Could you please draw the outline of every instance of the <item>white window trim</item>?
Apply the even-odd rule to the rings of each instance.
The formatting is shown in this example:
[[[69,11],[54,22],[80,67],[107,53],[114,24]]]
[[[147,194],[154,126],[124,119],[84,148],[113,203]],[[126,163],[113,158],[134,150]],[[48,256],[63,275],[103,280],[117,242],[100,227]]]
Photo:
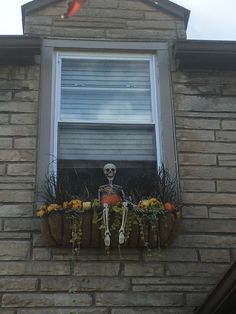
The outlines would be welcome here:
[[[103,126],[112,125],[153,125],[155,132],[155,148],[157,161],[157,165],[161,165],[163,159],[161,143],[159,131],[159,127],[160,119],[158,115],[158,94],[156,86],[156,79],[158,76],[157,70],[155,65],[158,64],[157,56],[152,54],[119,53],[102,53],[88,52],[84,53],[66,52],[58,51],[54,53],[54,68],[53,72],[55,76],[55,87],[54,85],[55,105],[54,103],[55,112],[54,116],[55,118],[53,122],[54,130],[52,138],[53,143],[52,156],[57,156],[58,148],[58,125],[60,122],[67,123],[77,123],[81,125],[89,124],[94,125],[99,125]],[[61,71],[62,59],[76,59],[81,60],[85,59],[96,60],[129,60],[134,61],[138,60],[143,61],[149,61],[149,67],[150,72],[151,104],[152,105],[151,112],[151,119],[150,123],[144,122],[141,120],[133,122],[126,121],[112,122],[104,120],[102,121],[91,120],[87,121],[81,121],[77,119],[66,119],[60,120],[61,88]],[[56,173],[57,166],[55,161],[53,164],[53,172]]]
[[[97,53],[97,52],[112,53],[124,53],[142,55],[150,55],[154,58],[155,70],[152,90],[158,97],[152,112],[157,116],[156,138],[156,146],[159,150],[157,164],[160,165],[164,163],[167,168],[173,173],[178,174],[176,151],[175,133],[174,122],[174,112],[172,102],[172,97],[170,73],[170,63],[169,48],[167,43],[153,42],[122,42],[86,41],[64,40],[46,39],[42,41],[41,81],[39,130],[37,179],[38,183],[42,182],[48,172],[54,170],[53,161],[55,161],[56,142],[55,117],[55,107],[56,101],[55,88],[56,84],[55,80],[56,59],[54,56],[59,52],[77,54],[78,51],[85,55],[92,52]],[[155,100],[151,99],[154,105]],[[59,73],[56,73],[57,78]]]

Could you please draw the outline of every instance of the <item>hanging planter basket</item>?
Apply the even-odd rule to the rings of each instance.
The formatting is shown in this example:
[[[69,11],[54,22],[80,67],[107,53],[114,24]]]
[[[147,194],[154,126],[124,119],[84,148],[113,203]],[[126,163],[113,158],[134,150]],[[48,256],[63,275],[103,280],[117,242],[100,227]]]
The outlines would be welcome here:
[[[137,224],[133,224],[128,238],[122,247],[137,248],[143,248],[148,246],[150,248],[162,248],[167,247],[172,243],[179,233],[180,229],[180,221],[179,214],[168,212],[153,223],[150,223],[148,220],[143,222],[142,227],[143,231],[139,229],[142,228]],[[75,218],[71,212],[66,213],[66,212],[55,211],[41,218],[40,222],[41,226],[41,231],[43,239],[47,242],[49,246],[56,247],[72,247],[72,239],[73,223]],[[93,210],[78,213],[77,216],[81,222],[81,234],[80,248],[104,248],[104,231],[98,223],[94,222],[94,214]],[[111,248],[118,248],[118,237],[119,233],[118,230],[111,230]],[[111,215],[111,223],[113,219]]]

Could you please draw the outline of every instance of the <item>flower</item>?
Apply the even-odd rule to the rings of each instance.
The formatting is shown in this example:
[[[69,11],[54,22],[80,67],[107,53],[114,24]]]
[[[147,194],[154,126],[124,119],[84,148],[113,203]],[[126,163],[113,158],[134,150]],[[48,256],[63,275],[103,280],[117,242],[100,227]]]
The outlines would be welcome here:
[[[41,209],[37,211],[37,216],[41,218],[42,217],[45,215],[45,210]]]
[[[159,200],[155,198],[151,198],[150,200],[149,198],[149,205],[152,206],[159,206],[160,205],[160,201]]]
[[[69,209],[70,206],[68,201],[64,201],[66,202],[63,202],[63,209]]]
[[[173,212],[175,209],[175,208],[174,204],[170,203],[171,202],[166,202],[164,205],[164,209],[169,212]]]
[[[61,206],[57,204],[50,204],[47,208],[47,210],[48,212],[55,211],[61,208]]]
[[[82,201],[78,199],[76,199],[71,201],[70,200],[69,204],[73,210],[74,209],[77,210],[82,209]]]
[[[147,209],[149,206],[149,200],[142,200],[138,203],[138,207],[142,209]]]
[[[84,202],[82,203],[82,207],[84,210],[88,210],[91,209],[91,202]]]

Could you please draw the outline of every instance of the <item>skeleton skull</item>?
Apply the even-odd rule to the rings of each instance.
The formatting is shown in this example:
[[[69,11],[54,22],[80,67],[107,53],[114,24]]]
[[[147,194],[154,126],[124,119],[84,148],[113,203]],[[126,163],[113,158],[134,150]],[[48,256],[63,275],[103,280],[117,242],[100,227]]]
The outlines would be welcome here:
[[[103,171],[108,180],[111,181],[114,179],[116,172],[116,166],[114,164],[110,163],[109,163],[105,165],[103,169]]]

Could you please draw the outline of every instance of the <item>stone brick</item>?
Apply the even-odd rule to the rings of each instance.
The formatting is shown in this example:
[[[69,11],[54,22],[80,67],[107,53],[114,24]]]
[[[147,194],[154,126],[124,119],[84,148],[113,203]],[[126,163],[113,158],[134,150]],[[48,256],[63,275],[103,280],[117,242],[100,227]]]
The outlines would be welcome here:
[[[178,94],[193,95],[208,96],[212,95],[212,96],[221,94],[222,86],[220,85],[216,86],[218,85],[195,84],[191,84],[185,83],[187,84],[174,84],[174,92]]]
[[[131,281],[132,281],[132,285],[153,285],[157,286],[158,285],[188,285],[198,287],[196,286],[211,285],[215,285],[218,278],[208,277],[184,277],[180,275],[180,277],[177,273],[176,276],[170,277],[167,276],[163,277],[142,277],[132,278]]]
[[[149,292],[147,291],[154,292],[179,292],[177,293],[184,292],[195,292],[193,293],[200,292],[208,292],[214,287],[211,285],[203,285],[205,286],[197,285],[199,286],[183,285],[177,284],[175,285],[140,285],[134,286],[132,287],[132,291],[137,292]]]
[[[19,163],[17,164],[9,164],[7,170],[7,174],[15,176],[20,175],[26,176],[35,175],[35,164],[31,163],[22,163],[24,164]]]
[[[111,314],[188,314],[193,313],[193,308],[187,307],[185,305],[184,309],[183,307],[179,308],[173,307],[175,308],[162,308],[164,307],[159,308],[155,307],[156,308],[146,308],[148,307],[143,308],[137,307],[139,308],[112,309],[112,310]]]
[[[211,154],[220,153],[232,154],[236,153],[236,144],[234,143],[230,143],[210,142],[196,142],[198,141],[188,142],[182,141],[181,143],[180,140],[177,144],[178,150],[179,152],[183,152],[194,153],[194,152],[199,153],[213,153]]]
[[[162,275],[164,271],[163,266],[162,264],[153,264],[135,263],[127,263],[125,264],[124,275],[127,276],[158,276]]]
[[[181,183],[181,187],[182,191],[186,192],[190,191],[195,192],[215,192],[216,190],[215,182],[214,181],[206,180],[182,180]]]
[[[55,36],[73,37],[86,38],[90,37],[99,38],[104,38],[105,36],[105,30],[103,29],[84,28],[68,28],[60,27],[62,28],[56,27],[52,29],[52,35]]]
[[[118,0],[97,0],[89,3],[89,7],[94,8],[109,8],[107,9],[111,8],[116,9],[118,6]]]
[[[21,275],[25,276],[27,275],[32,276],[30,275],[42,276],[46,275],[48,276],[55,275],[53,276],[62,275],[70,275],[70,263],[68,262],[61,262],[31,261],[30,262],[24,261],[19,261],[8,263],[10,262],[0,262],[0,275],[7,276],[15,275],[16,276]]]
[[[178,128],[197,129],[202,129],[209,130],[216,129],[220,129],[220,120],[214,119],[208,120],[210,119],[192,118],[187,118],[177,117],[176,122],[177,129]]]
[[[30,293],[32,294],[4,294],[2,298],[2,307],[13,307],[17,308],[24,307],[51,307],[56,306],[54,307],[61,306],[76,306],[80,307],[85,306],[90,306],[92,303],[92,299],[90,295],[86,294],[36,294]]]
[[[229,130],[236,130],[236,121],[234,120],[223,120],[222,123],[222,129]]]
[[[206,293],[196,293],[192,294],[186,294],[186,302],[187,306],[198,306],[202,305],[203,301],[206,299],[207,295]]]
[[[171,39],[176,38],[176,34],[175,30],[151,30],[147,29],[143,30],[144,29],[139,30],[135,29],[126,30],[120,29],[111,29],[106,31],[106,37],[113,39],[131,39],[142,40],[146,39],[153,40],[157,38],[166,39]]]
[[[0,176],[1,176],[5,175],[6,169],[6,165],[2,164],[0,164]]]
[[[16,101],[13,101],[9,102],[1,103],[1,112],[18,112],[22,113],[27,112],[36,112],[36,103],[30,102],[18,102],[20,101],[14,102]]]
[[[22,124],[26,125],[31,124],[36,124],[37,122],[37,117],[35,113],[29,113],[25,114],[11,114],[11,117],[10,122],[13,124]]]
[[[153,12],[153,10],[149,12],[145,12],[145,19],[148,20],[173,20],[173,17],[171,15],[163,13],[164,12],[157,11]]]
[[[225,193],[214,193],[216,194],[208,193],[204,193],[202,192],[200,198],[198,193],[184,193],[182,194],[183,202],[186,204],[193,204],[200,205],[198,204],[213,205],[236,205],[236,195],[234,194],[230,195]]]
[[[198,113],[199,111],[206,112],[236,112],[235,103],[235,99],[234,97],[230,97],[208,96],[210,97],[202,96],[198,96],[176,95],[175,98],[175,105],[177,110],[197,111]]]
[[[18,135],[25,136],[31,136],[36,135],[36,128],[35,126],[27,125],[0,125],[0,134],[3,136],[20,136]]]
[[[182,166],[180,169],[180,173],[184,178],[185,179],[189,178],[192,179],[234,179],[236,178],[236,168],[230,167],[220,167],[194,166]]]
[[[199,250],[200,256],[200,258],[202,262],[224,263],[229,263],[230,261],[230,254],[229,250],[215,249],[201,249]]]
[[[0,217],[31,217],[33,213],[33,209],[32,205],[28,204],[14,204],[10,205],[6,204],[4,205],[0,205]]]
[[[179,293],[154,293],[148,292],[150,293],[133,292],[121,293],[115,292],[117,293],[96,293],[95,301],[97,306],[135,306],[179,306],[183,305],[183,295]]]
[[[120,265],[119,263],[109,262],[111,263],[102,263],[90,262],[88,263],[82,262],[79,263],[78,262],[75,268],[75,275],[82,276],[110,276],[115,277],[113,276],[118,276]]]
[[[215,139],[214,131],[202,130],[197,130],[181,129],[177,129],[176,134],[177,139],[178,139],[182,141],[194,140],[205,141],[214,141]]]
[[[176,27],[175,21],[167,20],[154,20],[150,21],[144,20],[145,21],[130,20],[132,21],[127,21],[126,23],[128,27],[128,28],[139,29],[164,29],[168,30],[169,29],[175,29]],[[138,3],[134,3],[135,6]]]
[[[11,191],[7,190],[6,191],[2,190],[1,192],[0,190],[0,204],[1,202],[4,203],[28,203],[33,202],[34,198],[34,192],[32,191],[17,191],[15,190]]]
[[[0,150],[0,161],[35,161],[35,155],[36,155],[34,150]]]
[[[209,216],[210,218],[223,219],[236,219],[236,210],[235,206],[233,207],[227,207],[223,206],[221,207],[210,207],[209,210]]]
[[[140,1],[134,1],[130,0],[132,1],[119,1],[119,8],[124,9],[131,10],[136,11],[134,10],[145,11],[153,11],[153,10],[152,6],[148,5],[147,4]]]
[[[60,291],[69,291],[75,293],[75,292],[92,291],[127,291],[130,287],[130,283],[129,279],[125,278],[120,278],[114,277],[111,281],[110,277],[79,277],[65,277],[57,278],[59,277],[45,278],[41,278],[41,291],[45,292]]]
[[[0,101],[7,101],[11,100],[12,96],[12,92],[8,91],[0,91]]]
[[[31,23],[41,25],[51,25],[52,23],[52,17],[48,16],[25,16],[25,23],[28,24],[28,23],[31,24]]]
[[[196,235],[180,235],[175,241],[172,245],[174,247],[181,247],[200,248],[236,248],[236,236],[234,235],[204,235],[198,234]]]
[[[1,309],[1,314],[15,314],[15,311],[11,310],[3,309]]]
[[[21,292],[26,291],[36,291],[37,287],[37,278],[28,278],[24,277],[20,278],[14,277],[15,278],[7,277],[3,277],[5,278],[0,278],[0,290],[1,292],[6,291],[12,291],[10,292],[17,291]]]
[[[38,91],[16,91],[14,95],[14,100],[20,101],[24,101],[28,102],[29,101],[33,101],[33,102],[38,100]]]
[[[33,261],[34,260],[50,260],[51,258],[51,249],[49,248],[34,248],[32,254]]]
[[[22,241],[0,241],[0,260],[10,260],[8,261],[15,260],[24,260],[29,258],[30,250],[30,242]]]
[[[227,223],[223,220],[203,219],[205,220],[189,219],[184,219],[182,222],[182,230],[186,232],[207,233],[214,233],[218,232],[227,233],[236,233],[236,220],[231,220],[227,221]]]
[[[12,148],[12,144],[13,142],[12,138],[0,138],[0,149],[7,149]]]
[[[0,124],[7,124],[8,122],[8,114],[0,114]]]
[[[78,309],[78,307],[71,307],[68,309],[62,308],[58,308],[57,306],[56,310],[56,314],[108,314],[108,310],[107,309],[99,308],[82,308]],[[40,308],[42,309],[19,309],[17,310],[17,314],[55,314],[55,309],[46,309]]]
[[[199,154],[195,153],[193,154],[187,153],[183,153],[178,155],[180,165],[201,165],[203,166],[206,165],[216,165],[216,155],[210,154]]]
[[[233,181],[217,181],[217,191],[223,193],[221,192],[230,193],[235,193],[236,191],[236,180],[231,180]]]
[[[4,230],[7,231],[39,231],[40,229],[39,220],[36,218],[21,218],[20,223],[18,218],[9,218],[4,220]]]
[[[172,261],[198,261],[197,253],[195,249],[168,248],[167,250],[163,250],[159,252],[158,251],[154,251],[150,253],[152,254],[148,254],[144,252],[144,260],[148,262],[152,261],[153,262],[155,261],[159,262]]]
[[[0,183],[0,190],[34,190],[35,186],[34,184],[30,183]]]
[[[166,265],[166,274],[169,276],[176,276],[177,273],[180,276],[189,276],[210,277],[218,277],[223,274],[226,270],[228,266],[229,265],[215,264],[210,264],[190,263],[174,263],[172,264],[170,263]]]
[[[23,138],[15,138],[14,141],[14,148],[19,149],[35,149],[36,147],[36,138],[29,137],[25,137]]]
[[[31,238],[31,234],[30,233],[22,232],[7,232],[3,231],[5,232],[0,232],[0,239],[5,240],[11,240],[15,239],[28,240]]]
[[[231,154],[233,155],[218,155],[218,158],[219,166],[236,166],[236,154]]]
[[[184,206],[182,209],[182,217],[185,218],[208,218],[208,211],[206,206]]]
[[[222,142],[236,142],[236,131],[217,131],[216,134],[216,140]]]

